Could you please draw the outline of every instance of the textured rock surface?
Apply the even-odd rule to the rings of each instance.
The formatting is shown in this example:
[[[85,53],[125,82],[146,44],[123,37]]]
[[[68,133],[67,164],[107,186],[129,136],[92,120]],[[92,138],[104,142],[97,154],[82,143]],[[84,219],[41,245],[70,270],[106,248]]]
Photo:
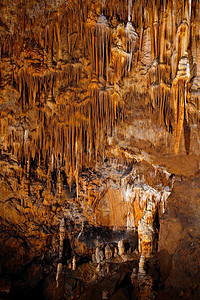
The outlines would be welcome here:
[[[199,1],[182,0],[176,1],[121,1],[117,0],[87,1],[50,1],[14,1],[2,0],[0,7],[0,218],[0,297],[15,298],[40,297],[46,299],[115,299],[120,298],[124,299],[156,297],[163,299],[169,297],[192,299],[199,297],[199,193],[198,189],[200,146],[199,126],[200,50],[199,28],[200,24]],[[137,273],[140,261],[142,272]],[[156,258],[158,249],[159,264]]]
[[[161,273],[169,289],[175,289],[177,293],[175,296],[179,295],[187,299],[191,297],[194,299],[198,299],[200,294],[200,288],[198,283],[200,279],[199,274],[199,252],[200,234],[198,218],[199,220],[199,176],[198,176],[190,181],[186,181],[176,182],[172,193],[168,200],[167,212],[166,213],[161,221],[160,231],[159,250]],[[188,190],[190,194],[188,196]]]

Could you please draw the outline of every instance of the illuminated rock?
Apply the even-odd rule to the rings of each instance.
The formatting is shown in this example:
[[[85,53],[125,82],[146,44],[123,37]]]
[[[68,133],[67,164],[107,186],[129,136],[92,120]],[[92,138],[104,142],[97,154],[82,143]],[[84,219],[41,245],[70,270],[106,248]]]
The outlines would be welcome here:
[[[175,265],[182,271],[176,274],[193,274],[192,279],[185,280],[191,295],[183,294],[188,299],[198,292],[197,275],[184,263],[177,263],[176,255],[182,259],[187,256],[190,260],[198,247],[194,240],[198,239],[197,221],[190,223],[195,225],[185,234],[188,245],[180,232],[188,227],[187,218],[182,216],[192,210],[194,215],[198,215],[198,191],[195,202],[191,205],[194,182],[183,192],[188,196],[179,221],[173,219],[180,215],[175,203],[170,215],[175,224],[178,238],[173,241],[173,253],[163,236],[166,231],[160,230],[160,223],[168,212],[168,202],[174,194],[174,183],[179,182],[184,185],[192,178],[198,178],[199,170],[200,70],[199,1],[182,0],[174,1],[123,1],[117,0],[87,1],[50,1],[17,1],[3,0],[1,4],[0,37],[0,204],[1,234],[0,276],[11,274],[12,279],[22,275],[17,282],[2,288],[8,298],[17,291],[24,293],[44,284],[51,295],[47,295],[46,299],[77,298],[84,292],[83,276],[78,278],[80,269],[84,267],[89,278],[95,278],[95,263],[102,265],[102,274],[106,273],[105,259],[120,263],[129,259],[133,253],[125,254],[125,243],[132,243],[129,249],[135,249],[137,233],[140,256],[150,260],[157,251],[157,240],[162,241],[167,267],[168,282],[179,290],[183,289],[182,280],[176,281]],[[144,297],[146,293],[141,284],[151,287],[151,279],[144,277],[139,284]],[[38,276],[40,283],[29,283],[26,274],[30,272]],[[178,248],[183,238],[181,255],[176,254],[175,244]],[[45,267],[42,272],[34,266],[35,261]],[[66,277],[68,282],[64,293],[65,285],[60,283]],[[196,256],[191,264],[196,271]],[[172,223],[168,218],[165,228]],[[107,261],[111,266],[107,276],[112,273],[112,265]],[[52,294],[62,290],[62,295]],[[69,280],[72,269],[74,278]],[[94,243],[100,234],[98,245]],[[22,299],[30,295],[20,295]],[[172,266],[171,276],[168,269]],[[99,293],[101,298],[104,287]],[[150,289],[146,291],[149,297]]]

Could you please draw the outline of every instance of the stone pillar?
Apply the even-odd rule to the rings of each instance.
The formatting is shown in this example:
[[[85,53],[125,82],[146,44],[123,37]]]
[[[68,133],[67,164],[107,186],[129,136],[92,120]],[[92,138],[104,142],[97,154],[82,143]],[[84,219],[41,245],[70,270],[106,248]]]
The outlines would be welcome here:
[[[65,220],[63,217],[62,220],[60,222],[59,235],[60,233],[60,241],[59,254],[59,258],[62,258],[63,252],[63,244],[65,236]]]
[[[125,253],[125,251],[124,240],[120,240],[118,243],[118,251],[119,255],[121,255]]]
[[[113,254],[111,249],[108,243],[105,248],[105,258],[108,259],[112,258],[112,257]]]
[[[74,255],[72,262],[72,269],[73,271],[76,270],[76,257]]]
[[[97,247],[95,253],[95,257],[97,265],[98,264],[100,263],[100,251],[99,247]]]
[[[58,289],[60,277],[62,270],[62,263],[58,263],[57,267],[56,280],[56,285]]]
[[[138,269],[139,274],[144,275],[145,275],[144,265],[145,263],[145,256],[143,255],[141,255],[139,263],[139,271]]]

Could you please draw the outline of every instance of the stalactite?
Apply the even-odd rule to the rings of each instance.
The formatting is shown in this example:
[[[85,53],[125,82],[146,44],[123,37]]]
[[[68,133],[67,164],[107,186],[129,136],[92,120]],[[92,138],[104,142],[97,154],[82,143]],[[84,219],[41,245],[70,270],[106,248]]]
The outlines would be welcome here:
[[[63,11],[59,8],[58,12],[47,21],[45,15],[43,25],[38,25],[39,30],[31,34],[35,20],[28,18],[23,25],[15,26],[16,43],[10,33],[5,35],[5,39],[1,45],[1,62],[5,63],[5,57],[12,56],[15,63],[12,68],[12,75],[5,80],[2,67],[1,74],[2,87],[6,81],[16,86],[18,95],[17,100],[21,104],[15,108],[20,120],[15,124],[11,119],[6,123],[1,124],[1,131],[6,136],[4,140],[5,149],[10,149],[17,158],[19,163],[26,164],[27,173],[29,173],[31,161],[43,168],[48,156],[53,157],[52,170],[58,172],[58,168],[64,167],[70,187],[76,180],[77,192],[79,198],[78,182],[80,173],[83,165],[89,162],[101,160],[103,153],[105,133],[112,134],[116,122],[120,123],[126,114],[125,103],[131,103],[132,99],[141,96],[141,102],[145,99],[146,103],[159,112],[160,123],[165,125],[168,131],[173,124],[175,144],[175,153],[178,151],[184,119],[189,122],[187,103],[189,99],[191,90],[197,92],[200,86],[200,72],[198,66],[200,62],[199,37],[198,14],[194,13],[199,4],[189,1],[183,1],[179,6],[175,1],[171,2],[143,1],[139,2],[129,0],[126,5],[122,5],[121,1],[105,1],[99,10],[98,4],[92,3],[87,4],[81,1],[67,4]],[[198,114],[199,104],[199,96],[191,96],[197,108],[194,119],[200,119]],[[24,129],[19,123],[25,122],[28,129],[28,137],[24,139]],[[19,128],[14,135],[10,130],[11,126]],[[34,36],[33,41],[29,41],[29,33]],[[6,97],[13,98],[12,94],[6,93]],[[79,38],[83,42],[77,43]],[[36,51],[36,44],[40,44]],[[26,48],[29,42],[31,47]]]
[[[174,106],[175,114],[175,153],[177,153],[179,149],[179,146],[181,134],[183,126],[184,117],[186,116],[186,105],[185,107],[187,96],[188,98],[188,91],[187,82],[184,81],[186,80],[182,80],[181,82],[180,78],[177,83],[174,83],[174,102],[175,108]]]

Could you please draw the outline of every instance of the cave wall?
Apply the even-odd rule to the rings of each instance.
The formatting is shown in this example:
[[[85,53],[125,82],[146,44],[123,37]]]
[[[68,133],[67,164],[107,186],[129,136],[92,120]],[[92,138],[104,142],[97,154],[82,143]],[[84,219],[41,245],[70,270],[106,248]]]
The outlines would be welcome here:
[[[191,181],[197,176],[199,169],[199,126],[200,50],[199,28],[200,24],[199,1],[122,1],[116,0],[106,1],[35,1],[5,1],[1,2],[0,33],[0,172],[1,264],[1,274],[18,273],[36,257],[48,252],[50,257],[59,252],[59,228],[61,220],[65,218],[67,235],[77,253],[91,255],[91,249],[84,243],[71,240],[87,227],[107,227],[113,230],[138,230],[139,223],[148,207],[149,199],[156,205],[161,223],[159,250],[167,255],[166,263],[169,269],[167,276],[161,263],[164,283],[168,279],[170,288],[181,290],[174,282],[176,277],[171,269],[176,270],[175,246],[169,251],[170,245],[164,242],[169,228],[176,228],[177,232],[172,239],[172,244],[178,246],[188,236],[183,234],[179,220],[173,218],[168,211],[166,217],[161,218],[168,204],[168,198],[177,180]],[[189,187],[179,194],[185,193],[190,201]]]

